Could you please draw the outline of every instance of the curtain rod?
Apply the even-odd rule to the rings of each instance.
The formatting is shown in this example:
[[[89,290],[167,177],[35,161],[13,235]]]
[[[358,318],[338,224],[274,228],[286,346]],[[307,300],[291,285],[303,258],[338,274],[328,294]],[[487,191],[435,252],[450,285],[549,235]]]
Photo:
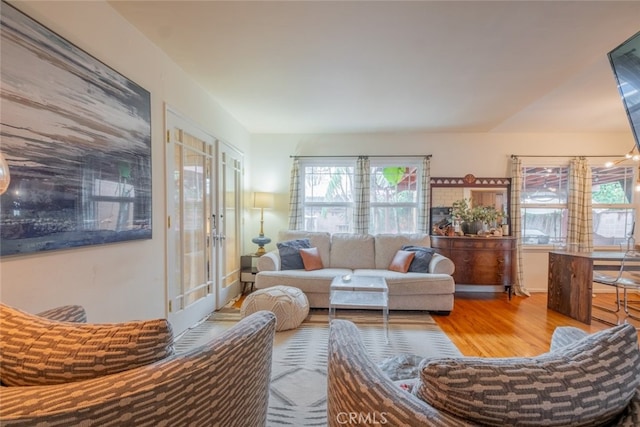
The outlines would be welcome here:
[[[385,158],[400,157],[425,157],[430,158],[433,156],[430,154],[426,155],[337,155],[333,156],[325,155],[301,155],[303,156],[291,155],[288,157],[292,158],[345,158],[368,157],[381,157]]]
[[[521,155],[513,154],[512,153],[511,158],[518,157],[522,157],[529,158],[533,157],[544,158],[555,158],[578,157],[584,157],[586,158],[591,157],[595,158],[596,157],[623,157],[624,155],[617,154],[609,155]]]

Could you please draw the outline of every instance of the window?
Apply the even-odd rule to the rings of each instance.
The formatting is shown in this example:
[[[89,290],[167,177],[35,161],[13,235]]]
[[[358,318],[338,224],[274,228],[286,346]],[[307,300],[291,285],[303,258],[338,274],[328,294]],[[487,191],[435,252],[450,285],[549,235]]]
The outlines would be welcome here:
[[[370,232],[374,234],[387,233],[408,233],[415,232],[418,228],[419,179],[420,168],[417,164],[405,166],[399,166],[391,164],[386,161],[378,161],[371,165],[370,204]]]
[[[356,209],[355,184],[356,159],[304,159],[300,161],[300,178],[303,191],[302,199],[304,218],[304,231],[348,232],[354,232],[354,214]],[[418,216],[421,199],[422,159],[382,158],[370,159],[369,233],[375,234],[386,233],[412,233],[418,231]]]
[[[566,240],[567,230],[568,211],[567,207],[568,195],[567,183],[568,179],[568,166],[555,167],[523,167],[523,186],[521,195],[522,232],[523,244],[532,245],[545,245],[561,243]]]
[[[635,215],[635,211],[632,205],[633,201],[634,185],[633,167],[627,166],[617,167],[592,167],[592,198],[593,208],[594,246],[620,245],[625,243],[628,236],[632,231]]]
[[[554,166],[552,167],[523,167],[523,187],[521,195],[522,231],[523,243],[527,245],[552,245],[566,242],[568,217],[567,205],[569,190],[567,186],[568,180],[568,166]],[[633,205],[634,184],[633,167],[629,166],[603,167],[592,167],[593,241],[594,246],[618,246],[624,243],[632,229],[635,216]]]
[[[354,188],[354,178],[355,168],[354,161],[344,162],[335,161],[329,163],[324,161],[317,163],[301,162],[300,175],[304,190],[303,202],[304,222],[304,231],[349,232],[353,230]]]

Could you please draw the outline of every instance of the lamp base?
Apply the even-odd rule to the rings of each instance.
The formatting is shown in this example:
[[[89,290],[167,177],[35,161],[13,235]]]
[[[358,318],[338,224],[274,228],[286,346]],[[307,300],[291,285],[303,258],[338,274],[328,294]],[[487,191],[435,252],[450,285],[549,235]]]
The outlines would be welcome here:
[[[264,245],[265,245],[271,242],[271,239],[261,234],[261,235],[252,239],[252,242],[258,245],[259,247],[256,253],[256,255],[261,256],[265,254],[266,252]]]

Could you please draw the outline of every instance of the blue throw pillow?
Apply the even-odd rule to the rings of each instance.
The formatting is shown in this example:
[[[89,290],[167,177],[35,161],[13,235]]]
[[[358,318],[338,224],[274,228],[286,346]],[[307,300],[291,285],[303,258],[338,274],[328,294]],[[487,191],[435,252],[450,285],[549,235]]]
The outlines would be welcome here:
[[[286,241],[277,243],[277,246],[281,260],[281,270],[285,270],[304,269],[304,265],[303,260],[299,252],[300,248],[311,248],[309,239],[305,238],[306,239],[299,239]]]
[[[408,272],[429,273],[429,265],[435,251],[433,248],[425,247],[421,246],[405,245],[400,249],[407,251],[415,252],[415,256],[410,265],[408,271]]]

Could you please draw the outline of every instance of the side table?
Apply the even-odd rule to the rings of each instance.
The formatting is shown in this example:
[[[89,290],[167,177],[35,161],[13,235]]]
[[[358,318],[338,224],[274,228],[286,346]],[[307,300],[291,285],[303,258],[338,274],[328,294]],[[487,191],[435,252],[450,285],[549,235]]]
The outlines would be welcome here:
[[[242,284],[242,294],[245,294],[245,289],[248,284],[250,285],[249,292],[252,292],[253,290],[256,275],[258,272],[256,265],[259,255],[253,254],[246,255],[241,255],[241,269],[240,280]]]

